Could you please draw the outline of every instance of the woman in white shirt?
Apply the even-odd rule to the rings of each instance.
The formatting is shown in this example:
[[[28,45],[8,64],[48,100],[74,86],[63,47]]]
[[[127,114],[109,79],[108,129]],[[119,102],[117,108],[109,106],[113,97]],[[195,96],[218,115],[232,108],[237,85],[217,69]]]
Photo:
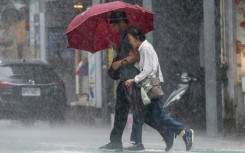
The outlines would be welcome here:
[[[130,43],[133,47],[134,49],[139,51],[140,55],[140,61],[138,62],[138,66],[140,73],[133,78],[126,81],[125,82],[126,87],[129,87],[133,82],[138,83],[148,77],[149,78],[156,77],[157,69],[159,64],[159,77],[161,82],[163,82],[163,79],[158,57],[152,45],[146,40],[145,41],[145,36],[139,28],[135,27],[130,27],[128,30],[128,38]],[[183,137],[183,139],[186,145],[186,149],[188,152],[191,148],[193,143],[194,136],[194,132],[192,129],[186,130],[184,130],[184,126],[183,124],[176,121],[164,112],[162,108],[162,97],[154,99],[152,99],[150,104],[146,105],[145,114],[141,117],[144,121],[145,115],[149,117],[150,116],[151,117],[153,122],[160,128],[165,129],[169,132],[169,138],[167,138],[173,141],[168,142],[169,144],[168,145],[166,141],[167,147],[166,145],[165,151],[169,151],[172,147],[173,145],[174,137],[178,135]],[[138,126],[140,130],[136,131],[140,134],[142,134],[142,128],[139,127],[140,126],[145,122],[143,121],[138,122]],[[134,150],[134,148],[138,146],[133,146],[128,150]]]

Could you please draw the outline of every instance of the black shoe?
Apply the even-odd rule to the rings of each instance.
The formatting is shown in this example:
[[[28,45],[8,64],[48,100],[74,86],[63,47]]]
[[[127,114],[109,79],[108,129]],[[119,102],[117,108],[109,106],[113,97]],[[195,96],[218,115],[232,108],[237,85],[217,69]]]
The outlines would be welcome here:
[[[143,152],[145,148],[144,149],[144,145],[140,143],[141,144],[135,144],[129,147],[125,148],[124,147],[124,151],[129,152]]]
[[[172,146],[173,147],[175,135],[173,131],[166,131],[164,134],[164,138],[166,145],[165,151],[168,152],[170,149],[171,151]]]
[[[183,139],[185,143],[186,147],[186,151],[192,150],[191,149],[193,144],[194,138],[194,130],[190,129],[191,130],[185,130],[185,135],[184,133]]]
[[[99,149],[103,151],[114,152],[118,152],[123,151],[123,147],[121,143],[117,143],[111,142],[103,146],[99,147]]]

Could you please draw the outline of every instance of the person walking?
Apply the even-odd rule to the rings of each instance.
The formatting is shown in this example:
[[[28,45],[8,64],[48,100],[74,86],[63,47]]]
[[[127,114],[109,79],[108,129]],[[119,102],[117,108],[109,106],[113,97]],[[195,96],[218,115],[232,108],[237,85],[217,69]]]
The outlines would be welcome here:
[[[137,27],[132,26],[128,28],[127,32],[128,32],[127,36],[128,36],[129,41],[133,48],[138,50],[140,55],[140,60],[137,64],[140,71],[140,74],[136,75],[133,79],[128,79],[125,83],[126,87],[130,87],[131,85],[135,83],[139,83],[145,79],[148,78],[155,78],[157,73],[159,73],[159,77],[161,81],[162,82],[163,82],[162,77],[161,70],[159,62],[158,57],[152,45],[146,40],[145,36],[141,30]],[[142,126],[144,122],[145,116],[151,116],[153,120],[157,125],[158,127],[162,127],[162,129],[166,129],[173,139],[174,139],[174,137],[178,135],[182,137],[184,141],[186,146],[186,150],[188,151],[192,148],[194,137],[194,130],[191,129],[185,130],[183,124],[178,122],[165,113],[162,108],[162,98],[164,97],[162,97],[158,98],[152,99],[150,104],[146,105],[145,111],[145,114],[142,114],[141,118],[142,120],[138,122],[138,125],[139,129],[134,131],[139,135],[142,134]],[[134,145],[132,146],[127,148],[127,151],[134,151],[135,146]],[[167,146],[164,151],[168,151],[172,148],[173,144],[172,142],[172,145]]]
[[[136,76],[139,72],[134,66],[135,62],[139,61],[139,52],[137,51],[135,52],[132,47],[128,40],[127,33],[127,29],[129,25],[125,12],[121,11],[112,11],[110,18],[110,22],[115,30],[121,34],[121,39],[120,46],[117,50],[117,56],[115,57],[115,61],[112,62],[111,66],[113,70],[118,72],[119,81],[116,92],[115,116],[113,129],[111,130],[110,137],[110,142],[103,146],[99,147],[100,150],[105,151],[123,151],[122,140],[121,142],[123,131],[126,125],[128,113],[130,108],[132,109],[132,105],[134,105],[138,103],[138,107],[144,107],[140,97],[140,88],[137,88],[135,83],[130,87],[134,86],[134,94],[131,94],[124,84],[125,81]],[[156,123],[150,117],[145,119],[145,123],[157,130],[161,135],[165,141],[167,146],[170,146],[173,140],[172,140],[164,136],[168,135],[168,132],[164,132],[164,128],[163,130],[162,127],[158,127]],[[141,138],[141,134],[135,133],[132,131],[134,136],[135,146],[134,151],[143,151],[144,149]],[[133,122],[138,122],[136,123],[143,121],[136,114],[144,113],[139,110],[138,113],[135,113],[135,109],[132,110],[134,119]],[[111,74],[115,74],[114,72]],[[142,128],[142,126],[139,127]],[[138,124],[133,124],[136,125]],[[138,130],[138,125],[137,128]]]
[[[121,142],[123,132],[126,125],[128,115],[130,107],[130,103],[127,97],[127,89],[124,84],[124,81],[130,78],[135,78],[133,77],[139,73],[139,72],[136,68],[135,70],[134,64],[128,63],[128,61],[133,63],[137,61],[137,56],[133,55],[132,47],[129,43],[127,35],[127,29],[129,26],[127,18],[125,12],[119,11],[113,11],[111,14],[110,19],[110,23],[114,29],[116,31],[120,33],[121,37],[121,39],[119,47],[117,50],[117,56],[115,57],[116,61],[114,61],[110,66],[114,69],[112,70],[118,71],[119,78],[119,82],[116,91],[116,97],[115,114],[114,125],[112,130],[110,134],[110,142],[107,144],[99,148],[100,150],[105,151],[121,151],[123,150],[122,141]],[[126,60],[127,64],[123,65]],[[137,113],[141,113],[140,109],[139,112]]]

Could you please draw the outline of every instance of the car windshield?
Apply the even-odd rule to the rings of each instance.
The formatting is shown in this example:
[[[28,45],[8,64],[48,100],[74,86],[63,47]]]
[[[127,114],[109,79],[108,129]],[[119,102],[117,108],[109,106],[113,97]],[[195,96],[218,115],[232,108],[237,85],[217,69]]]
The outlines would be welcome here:
[[[57,76],[52,69],[44,66],[38,65],[6,65],[8,66],[4,66],[0,67],[0,71],[3,73],[0,73],[0,77],[17,77],[30,78],[28,77],[35,78],[50,78],[56,79],[57,77]]]

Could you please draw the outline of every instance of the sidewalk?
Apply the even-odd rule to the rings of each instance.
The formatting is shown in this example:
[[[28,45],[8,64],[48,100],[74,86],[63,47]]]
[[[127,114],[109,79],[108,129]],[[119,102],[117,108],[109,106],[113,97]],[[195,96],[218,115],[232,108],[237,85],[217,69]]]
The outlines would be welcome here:
[[[225,137],[221,136],[217,137],[210,137],[206,135],[206,131],[202,131],[194,129],[195,133],[194,146],[192,150],[192,152],[213,153],[213,152],[232,153],[234,152],[239,153],[245,153],[245,137],[240,136],[238,137],[237,138],[235,134],[230,134]],[[89,137],[93,142],[92,138],[96,139],[96,141],[93,145],[95,148],[107,144],[109,141],[110,134],[112,126],[111,123],[105,124],[104,122],[101,126],[101,124],[89,125],[82,125],[84,133],[92,133]],[[160,135],[157,131],[146,125],[144,125],[142,138],[143,142],[144,145],[147,151],[152,152],[164,152],[165,147],[165,143],[162,139]],[[131,145],[129,141],[130,139],[131,129],[130,125],[127,124],[124,131],[122,139],[123,144],[124,148]],[[178,136],[175,140],[174,146],[173,148],[173,152],[185,152],[185,145],[183,140],[179,137]],[[88,141],[84,142],[85,143]]]
[[[237,137],[235,133],[233,134],[227,134],[226,136],[210,137],[206,135],[206,131],[202,131],[195,129],[195,134],[194,145],[193,150],[199,152],[207,152],[207,150],[213,150],[225,152],[230,153],[234,151],[240,152],[244,152],[245,153],[245,135]],[[165,143],[162,139],[160,135],[157,131],[146,125],[144,125],[142,139],[146,149],[152,149],[156,150],[163,151],[165,147]],[[100,140],[102,141],[99,141],[98,147],[103,145],[109,142],[109,138],[111,129],[113,125],[111,124],[113,123],[107,123],[107,124],[100,122],[99,124],[95,124],[95,126],[91,127],[88,126],[90,125],[84,125],[87,126],[92,130],[96,130],[92,132],[87,132],[90,133],[95,133],[101,131],[99,135],[100,135]],[[132,120],[132,116],[131,117],[129,114],[128,123],[125,128],[125,130],[123,134],[123,140],[124,147],[131,145],[129,142],[130,137]],[[174,148],[172,149],[177,150],[185,150],[185,145],[183,140],[179,137],[177,137],[175,141]],[[112,121],[114,120],[113,116],[111,116]]]
[[[98,148],[103,145],[108,144],[112,125],[103,123],[89,124],[74,122],[70,120],[66,122],[66,124],[62,126],[55,126],[51,125],[46,122],[39,121],[30,126],[24,125],[17,121],[1,121],[0,122],[1,133],[0,131],[0,153],[38,153],[36,152],[44,153],[62,153],[103,153]],[[245,153],[245,138],[243,137],[238,138],[234,136],[224,137],[210,137],[206,136],[205,132],[196,130],[195,131],[195,137],[194,146],[191,152],[200,153]],[[143,143],[146,149],[145,153],[153,153],[164,152],[165,144],[158,132],[147,126],[144,126],[143,135]],[[172,152],[185,152],[185,145],[181,137],[177,137]],[[124,131],[122,139],[123,145],[125,147],[132,145],[129,142],[131,130],[128,126]]]
[[[223,137],[210,137],[206,135],[204,131],[201,131],[195,130],[195,133],[194,146],[191,152],[206,153],[245,153],[245,138],[236,138],[235,136]],[[165,143],[162,139],[158,132],[151,128],[147,126],[144,126],[143,135],[142,134],[143,143],[145,147],[146,151],[144,152],[164,152],[165,147]],[[96,143],[94,143],[94,147],[97,148],[108,143],[111,130],[111,125],[103,125],[105,126],[97,127],[89,127],[92,132],[86,131],[89,133],[93,133],[93,137],[91,134],[90,137],[92,139],[96,139]],[[178,136],[175,140],[174,146],[172,152],[186,152],[185,149],[185,145],[183,140],[179,137]],[[130,128],[126,128],[124,131],[122,140],[123,142],[123,146],[126,147],[131,145],[129,142],[131,130]]]
[[[226,151],[240,151],[245,153],[245,138],[236,138],[233,134],[228,137],[211,137],[207,136],[205,131],[201,131],[195,130],[194,146],[192,150],[195,151],[215,150]],[[143,142],[145,146],[145,148],[164,149],[165,147],[165,143],[157,132],[149,127],[148,127],[144,129],[143,134]],[[181,137],[176,137],[174,145],[173,150],[185,150],[185,146],[184,142]],[[126,129],[125,134],[129,136],[124,137],[124,142],[128,140],[130,135],[131,130],[127,130]]]

